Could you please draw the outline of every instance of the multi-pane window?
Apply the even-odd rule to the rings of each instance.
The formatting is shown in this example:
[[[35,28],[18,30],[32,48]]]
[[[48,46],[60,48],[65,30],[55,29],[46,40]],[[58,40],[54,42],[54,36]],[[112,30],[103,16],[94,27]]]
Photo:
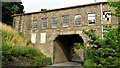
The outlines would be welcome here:
[[[89,13],[88,16],[88,23],[91,24],[95,24],[95,13]]]
[[[46,29],[47,27],[47,18],[42,18],[42,26],[41,24],[42,29]]]
[[[38,24],[36,20],[34,20],[32,24],[32,28],[35,29],[37,29]]]
[[[105,11],[107,12],[103,12],[103,20],[110,21],[111,19],[111,14],[110,16],[111,12],[109,11]]]
[[[81,25],[81,15],[75,15],[75,23],[76,27],[77,25]]]
[[[68,15],[64,15],[62,19],[62,27],[68,27],[69,20],[69,16]]]
[[[57,26],[57,17],[53,17],[52,20],[52,28],[56,28]]]

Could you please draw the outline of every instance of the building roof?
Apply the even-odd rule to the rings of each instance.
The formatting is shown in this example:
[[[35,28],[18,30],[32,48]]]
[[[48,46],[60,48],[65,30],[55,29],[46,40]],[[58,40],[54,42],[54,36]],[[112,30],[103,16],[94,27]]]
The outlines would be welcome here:
[[[18,14],[12,15],[14,16],[27,15],[39,13],[43,13],[47,12],[56,11],[69,9],[80,7],[88,6],[102,4],[100,3],[105,4],[109,2],[96,2],[98,3],[93,3],[81,5],[79,5],[67,7],[54,9],[43,11],[32,12],[28,13]]]

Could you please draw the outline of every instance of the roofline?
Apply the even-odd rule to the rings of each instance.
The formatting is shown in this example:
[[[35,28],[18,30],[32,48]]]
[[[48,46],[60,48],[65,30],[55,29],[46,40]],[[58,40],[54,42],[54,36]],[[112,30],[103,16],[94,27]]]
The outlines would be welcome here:
[[[95,5],[102,4],[100,3],[105,4],[109,2],[98,2],[96,3],[92,3],[81,5],[72,6],[68,7],[61,8],[53,9],[45,11],[40,11],[27,13],[19,14],[12,15],[14,16],[12,17],[16,16],[27,15],[31,14],[42,13],[54,11],[62,10],[74,8],[86,6]]]

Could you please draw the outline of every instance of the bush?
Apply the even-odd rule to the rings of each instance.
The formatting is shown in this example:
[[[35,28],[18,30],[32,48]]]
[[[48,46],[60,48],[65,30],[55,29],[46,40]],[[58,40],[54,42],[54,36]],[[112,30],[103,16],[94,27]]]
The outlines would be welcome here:
[[[37,65],[41,66],[45,66],[48,65],[52,63],[50,58],[48,57],[47,57],[38,51],[31,47],[27,46],[22,47],[10,46],[6,44],[5,46],[5,44],[2,46],[3,50],[2,54],[3,58],[2,60],[5,62],[12,61],[16,61],[16,59],[19,59],[23,57],[26,57],[29,62],[31,62],[31,65],[34,66],[39,66]]]
[[[111,66],[116,66],[120,65],[120,47],[119,43],[120,39],[120,31],[118,29],[120,28],[114,28],[108,27],[110,28],[105,28],[110,31],[104,32],[104,39],[103,40],[98,37],[94,34],[88,32],[86,33],[87,35],[92,37],[93,39],[92,43],[89,44],[97,45],[95,46],[97,47],[93,47],[86,49],[85,54],[85,60],[87,60],[91,59],[91,61],[95,62],[97,65],[98,66],[106,67]]]
[[[75,43],[74,46],[75,49],[83,49],[83,45],[80,43]]]
[[[29,42],[24,42],[26,41],[25,38],[22,38],[23,37],[18,34],[15,34],[18,36],[15,36],[11,33],[7,32],[3,30],[0,30],[2,33],[2,58],[3,66],[9,65],[13,64],[12,67],[14,64],[15,63],[24,64],[22,63],[32,66],[45,66],[51,64],[52,64],[51,58],[47,57],[44,55],[38,50],[33,46],[30,45],[32,44],[28,41]],[[21,45],[21,43],[19,43],[20,42],[23,41]],[[24,62],[22,61],[24,58]],[[21,39],[20,41],[19,38],[21,38]],[[18,42],[19,44],[18,46]]]
[[[21,32],[18,34],[23,37],[24,37],[24,34]]]
[[[90,59],[88,59],[84,61],[84,65],[85,67],[89,67],[92,66],[92,67],[97,65],[95,64],[97,63],[95,63]]]

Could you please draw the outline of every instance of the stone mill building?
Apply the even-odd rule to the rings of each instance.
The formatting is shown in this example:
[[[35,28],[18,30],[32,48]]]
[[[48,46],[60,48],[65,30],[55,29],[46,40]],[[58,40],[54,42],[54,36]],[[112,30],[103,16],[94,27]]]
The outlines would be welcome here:
[[[95,30],[95,33],[102,38],[103,38],[103,34],[101,33],[105,30],[103,26],[99,26],[102,24],[109,25],[114,25],[118,24],[118,20],[119,20],[117,17],[109,15],[109,13],[114,12],[114,8],[109,6],[107,3],[108,2],[97,2],[99,3],[94,3],[82,5],[73,6],[69,7],[54,9],[45,11],[33,12],[29,13],[19,14],[14,15],[13,23],[13,27],[24,34],[27,38],[31,39],[31,42],[35,44],[35,48],[36,46],[44,54],[52,59],[53,63],[60,63],[70,61],[77,59],[84,60],[84,55],[83,50],[76,50],[73,54],[72,50],[74,43],[83,43],[83,44],[88,40],[90,40],[88,36],[86,36],[83,32],[83,30],[88,30],[92,29]]]

